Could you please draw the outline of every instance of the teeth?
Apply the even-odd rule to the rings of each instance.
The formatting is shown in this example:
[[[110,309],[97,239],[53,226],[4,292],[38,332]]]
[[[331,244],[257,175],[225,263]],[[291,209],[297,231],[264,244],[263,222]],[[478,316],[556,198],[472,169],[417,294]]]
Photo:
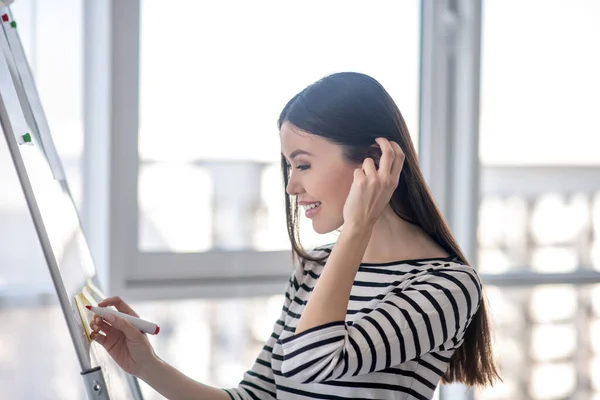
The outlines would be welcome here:
[[[307,211],[320,205],[321,203],[322,202],[318,202],[311,204],[307,205],[303,205],[304,209]]]

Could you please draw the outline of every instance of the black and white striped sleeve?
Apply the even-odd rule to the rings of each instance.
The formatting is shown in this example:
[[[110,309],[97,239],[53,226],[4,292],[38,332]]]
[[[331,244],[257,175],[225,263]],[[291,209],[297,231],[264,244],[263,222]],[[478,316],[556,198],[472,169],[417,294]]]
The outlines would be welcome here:
[[[277,341],[276,351],[281,353],[282,362],[275,365],[275,373],[303,383],[314,383],[360,375],[382,370],[416,358],[433,350],[450,350],[461,345],[464,333],[478,308],[481,300],[481,283],[475,271],[470,267],[462,266],[434,269],[415,279],[407,287],[397,288],[386,296],[374,310],[352,324],[341,321],[329,323]]]
[[[284,303],[281,314],[274,326],[273,331],[258,356],[252,368],[245,373],[243,379],[236,389],[223,389],[229,394],[230,398],[235,400],[258,399],[276,399],[276,387],[274,379],[273,369],[271,364],[273,348],[277,341],[283,329],[288,309],[295,294],[299,287],[302,274],[302,268],[298,266],[291,276],[286,290]]]

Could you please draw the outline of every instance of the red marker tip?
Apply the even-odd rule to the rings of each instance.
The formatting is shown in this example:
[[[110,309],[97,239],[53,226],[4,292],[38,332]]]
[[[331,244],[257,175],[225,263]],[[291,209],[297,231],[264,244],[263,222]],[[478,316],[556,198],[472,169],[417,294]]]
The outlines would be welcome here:
[[[93,309],[92,308],[92,306],[88,305],[84,306],[89,310]]]

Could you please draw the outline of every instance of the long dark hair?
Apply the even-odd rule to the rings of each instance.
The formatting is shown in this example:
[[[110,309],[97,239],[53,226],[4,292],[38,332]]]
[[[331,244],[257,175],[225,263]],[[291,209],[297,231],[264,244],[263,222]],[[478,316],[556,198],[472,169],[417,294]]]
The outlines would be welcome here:
[[[341,145],[346,159],[360,164],[367,157],[378,157],[373,152],[378,149],[372,147],[377,137],[384,137],[399,144],[406,156],[398,185],[390,201],[391,207],[398,216],[422,229],[450,254],[454,255],[464,263],[468,263],[449,227],[435,203],[419,167],[418,158],[406,125],[397,105],[380,83],[370,76],[361,73],[343,72],[327,76],[307,87],[291,99],[281,112],[278,122],[279,130],[285,121],[304,131],[321,136],[336,144]],[[478,311],[466,331],[463,343],[454,354],[442,379],[443,383],[460,382],[473,386],[484,386],[491,385],[500,378],[493,358],[490,327],[485,297],[483,297]],[[307,253],[300,243],[298,223],[299,217],[297,199],[285,193],[285,203],[287,215],[287,228],[294,256],[303,264],[308,260],[324,264],[327,257],[316,258]],[[286,160],[282,155],[281,162],[284,190],[288,185],[289,173]]]

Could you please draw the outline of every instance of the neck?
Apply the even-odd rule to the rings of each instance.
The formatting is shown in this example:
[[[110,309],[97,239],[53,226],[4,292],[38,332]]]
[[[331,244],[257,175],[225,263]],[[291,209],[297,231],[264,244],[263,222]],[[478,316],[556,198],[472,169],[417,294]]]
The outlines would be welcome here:
[[[443,257],[447,255],[421,228],[402,219],[388,205],[379,219],[373,228],[372,233],[367,248],[363,257],[363,262],[378,263],[409,259],[414,259],[434,257]]]

